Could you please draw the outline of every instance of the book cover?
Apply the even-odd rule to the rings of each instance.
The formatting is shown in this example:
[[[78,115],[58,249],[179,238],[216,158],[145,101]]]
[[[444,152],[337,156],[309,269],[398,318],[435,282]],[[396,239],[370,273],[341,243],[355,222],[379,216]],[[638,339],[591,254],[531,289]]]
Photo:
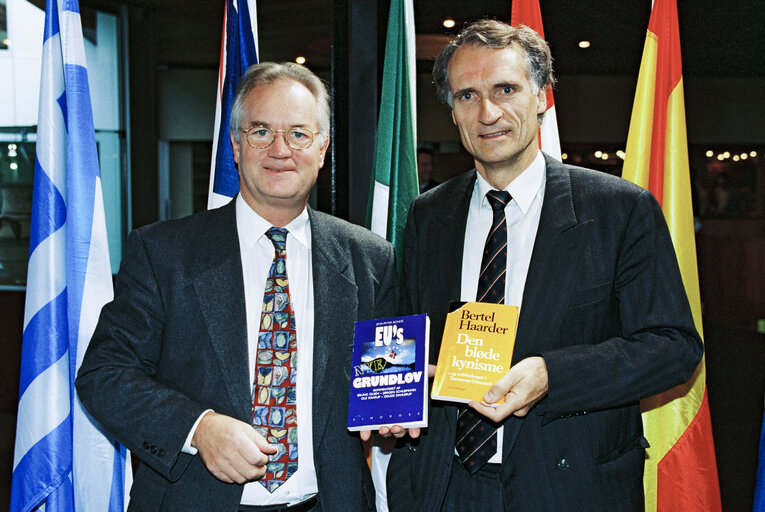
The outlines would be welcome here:
[[[427,412],[429,320],[426,314],[415,315],[355,322],[348,420],[349,431],[366,430],[377,430],[382,426],[427,427]]]
[[[443,400],[466,403],[472,400],[481,401],[488,388],[506,374],[511,365],[519,310],[517,306],[478,302],[468,302],[447,315],[431,394],[432,398]]]

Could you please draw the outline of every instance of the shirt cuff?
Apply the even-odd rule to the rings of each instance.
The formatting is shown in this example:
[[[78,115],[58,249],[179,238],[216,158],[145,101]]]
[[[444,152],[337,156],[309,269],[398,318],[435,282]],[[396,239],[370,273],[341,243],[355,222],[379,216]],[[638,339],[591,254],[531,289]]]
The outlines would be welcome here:
[[[215,412],[211,409],[207,409],[199,416],[194,424],[191,429],[187,437],[183,447],[182,452],[193,456],[197,454],[198,450],[194,447],[191,444],[194,434],[201,420],[206,414],[210,412]]]

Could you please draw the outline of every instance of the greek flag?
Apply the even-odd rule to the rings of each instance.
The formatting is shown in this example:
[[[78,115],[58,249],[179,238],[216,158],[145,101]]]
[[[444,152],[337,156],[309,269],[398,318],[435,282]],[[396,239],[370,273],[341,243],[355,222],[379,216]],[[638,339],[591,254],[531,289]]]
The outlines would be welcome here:
[[[48,512],[69,511],[125,511],[126,450],[104,435],[83,410],[74,391],[75,375],[96,324],[101,308],[113,295],[101,186],[78,0],[48,0],[46,4],[29,261],[22,350],[20,389],[10,508],[12,512],[25,512],[39,508]]]
[[[257,29],[255,0],[237,0],[226,0],[217,93],[215,125],[208,205],[208,209],[219,207],[229,202],[239,191],[239,180],[230,139],[229,121],[231,108],[239,80],[248,67],[258,63],[257,48]]]

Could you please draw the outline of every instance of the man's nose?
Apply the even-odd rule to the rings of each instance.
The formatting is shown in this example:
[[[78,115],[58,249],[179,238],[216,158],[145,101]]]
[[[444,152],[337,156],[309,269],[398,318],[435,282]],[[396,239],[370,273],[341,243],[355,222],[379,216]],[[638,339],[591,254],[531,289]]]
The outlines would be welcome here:
[[[489,125],[493,124],[502,116],[502,110],[489,98],[484,98],[480,104],[479,120],[482,124]]]
[[[292,155],[292,151],[286,142],[286,134],[281,132],[276,132],[274,139],[272,143],[267,150],[269,150],[268,155],[274,158],[286,158]]]

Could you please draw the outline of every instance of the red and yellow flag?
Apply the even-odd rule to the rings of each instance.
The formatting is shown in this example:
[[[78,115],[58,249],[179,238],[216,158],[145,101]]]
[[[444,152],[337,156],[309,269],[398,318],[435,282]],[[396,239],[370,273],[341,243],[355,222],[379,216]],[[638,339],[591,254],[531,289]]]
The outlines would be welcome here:
[[[701,309],[696,258],[685,118],[679,30],[676,0],[655,0],[646,37],[629,131],[622,177],[650,190],[660,203],[670,230],[684,284],[698,331],[702,334]],[[709,512],[722,511],[705,380],[705,360],[701,361],[693,378],[687,383],[643,401],[643,420],[646,436],[651,446],[648,450],[644,478],[647,511],[700,511]]]
[[[561,161],[561,152],[556,113],[552,88],[548,88],[547,93],[547,106],[544,118],[539,130],[539,141],[541,150],[558,160]],[[544,34],[539,0],[513,0],[511,7],[511,25],[515,26],[520,25],[525,25],[537,32],[544,39]]]

